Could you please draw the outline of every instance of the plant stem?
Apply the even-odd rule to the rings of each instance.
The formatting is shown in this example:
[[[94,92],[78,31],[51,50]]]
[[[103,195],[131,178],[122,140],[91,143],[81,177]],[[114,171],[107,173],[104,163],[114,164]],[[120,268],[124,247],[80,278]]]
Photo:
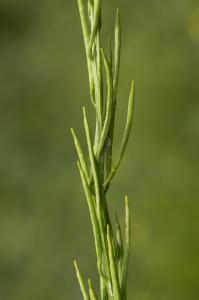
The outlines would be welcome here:
[[[118,218],[116,221],[116,233],[114,232],[108,208],[106,194],[110,186],[111,181],[117,171],[123,157],[129,138],[132,125],[135,93],[134,92],[134,84],[133,80],[130,92],[126,125],[117,160],[113,163],[112,151],[114,134],[118,84],[120,64],[121,40],[121,28],[118,8],[116,13],[115,30],[114,55],[114,59],[112,60],[111,42],[109,58],[101,44],[101,27],[102,23],[101,18],[102,0],[88,0],[87,7],[84,0],[77,0],[79,8],[81,22],[85,46],[89,78],[90,96],[95,112],[96,120],[95,134],[93,138],[91,127],[90,127],[85,108],[83,108],[83,115],[85,132],[88,150],[89,161],[85,160],[85,155],[75,131],[71,129],[79,160],[78,165],[79,170],[90,213],[94,236],[97,260],[97,266],[100,282],[100,295],[96,292],[90,279],[88,281],[88,291],[83,282],[78,266],[75,261],[76,272],[84,300],[94,300],[98,299],[105,300],[126,300],[126,294],[127,276],[130,246],[130,222],[128,198],[125,196],[125,208],[126,214],[124,244],[123,242],[122,233]],[[107,95],[104,97],[104,85],[106,84]]]

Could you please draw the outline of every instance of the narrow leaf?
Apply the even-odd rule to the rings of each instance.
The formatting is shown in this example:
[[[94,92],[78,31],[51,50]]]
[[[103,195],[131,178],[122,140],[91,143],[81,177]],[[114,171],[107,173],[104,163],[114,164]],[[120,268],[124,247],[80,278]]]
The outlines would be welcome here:
[[[115,44],[114,61],[114,88],[115,96],[116,98],[116,94],[118,83],[119,73],[120,65],[121,47],[121,26],[120,19],[119,10],[118,8],[116,13],[115,28]]]
[[[82,28],[84,41],[86,51],[88,70],[89,80],[90,94],[92,103],[95,105],[95,91],[94,80],[92,70],[92,66],[90,57],[89,52],[89,31],[88,20],[86,14],[86,10],[84,5],[83,0],[77,0],[78,2],[78,4],[80,16]]]
[[[111,38],[109,35],[108,40],[108,45],[109,55],[110,67],[112,70],[113,62],[113,54],[112,45]]]
[[[96,36],[97,31],[101,30],[100,29],[101,23],[101,0],[96,0],[94,3],[94,22],[92,28],[89,44],[89,50],[90,56],[92,51],[92,46],[94,42],[94,40]]]
[[[106,255],[106,245],[105,238],[106,234],[104,228],[103,211],[101,207],[102,207],[101,189],[100,184],[100,180],[97,165],[93,150],[91,138],[91,134],[90,129],[88,122],[85,108],[83,108],[84,122],[84,124],[86,135],[90,160],[92,173],[93,175],[95,189],[96,203],[96,212],[98,219],[101,238],[103,249],[105,252],[105,257]]]
[[[90,279],[88,279],[89,291],[90,296],[91,300],[98,300],[98,298],[93,286],[93,285]]]
[[[98,262],[98,267],[100,270],[101,260],[101,250],[102,246],[101,245],[101,241],[99,227],[98,223],[95,209],[93,199],[91,193],[89,189],[88,183],[86,179],[85,175],[80,164],[78,161],[78,166],[80,174],[82,181],[83,186],[87,201],[91,218],[91,221],[94,235],[95,245]]]
[[[81,165],[82,169],[86,176],[88,183],[89,181],[89,174],[86,163],[82,149],[76,134],[73,128],[71,128],[71,131],[74,141],[78,155]]]
[[[85,108],[83,107],[84,124],[86,135],[87,142],[89,155],[91,166],[91,168],[93,176],[95,188],[97,205],[97,209],[99,212],[100,206],[100,188],[99,175],[97,169],[96,162],[93,150],[92,142],[91,137],[90,127],[89,126],[87,117]]]
[[[85,286],[83,282],[82,276],[80,272],[77,264],[75,260],[74,262],[74,266],[75,265],[76,272],[80,287],[84,300],[90,300],[90,298],[88,294],[87,293]]]
[[[109,176],[104,184],[104,187],[105,191],[106,191],[110,183],[110,182],[115,174],[120,164],[122,159],[128,142],[131,129],[132,125],[134,108],[135,89],[134,88],[134,81],[132,81],[131,90],[129,98],[128,108],[126,125],[124,134],[120,149],[119,153],[118,158],[114,167],[111,171]]]
[[[102,122],[103,104],[103,82],[102,65],[101,50],[100,45],[101,41],[100,40],[100,34],[98,31],[96,38],[96,62],[97,68],[96,66],[97,72],[97,92],[98,96],[96,101],[97,103],[96,107],[99,111],[98,116],[99,114],[98,120],[99,118],[100,130],[102,127]]]
[[[111,118],[112,109],[113,95],[113,84],[112,71],[109,63],[105,53],[104,53],[103,49],[101,49],[102,55],[104,62],[106,72],[107,82],[107,100],[106,113],[104,123],[100,140],[99,145],[97,151],[97,157],[99,157],[100,153],[101,152],[103,147],[106,140],[109,129]]]
[[[118,255],[119,257],[123,257],[123,246],[122,235],[121,228],[118,217],[116,214],[116,236],[117,246],[119,251]]]
[[[80,15],[81,22],[83,34],[85,45],[85,47],[87,47],[89,39],[89,29],[88,22],[86,14],[86,10],[83,2],[85,1],[82,0],[77,0],[78,2],[79,11]]]
[[[128,266],[129,262],[130,246],[130,221],[129,204],[128,198],[126,195],[125,200],[125,235],[124,252],[123,262],[122,271],[122,282],[121,284],[123,293],[125,292],[126,288],[127,280]]]
[[[134,81],[132,81],[131,89],[129,99],[128,110],[127,114],[127,118],[125,130],[124,135],[121,146],[120,151],[120,155],[121,159],[122,159],[124,152],[126,148],[128,142],[131,129],[132,125],[133,116],[134,108],[134,102],[135,94]]]
[[[119,280],[117,270],[114,254],[114,252],[111,235],[110,234],[110,229],[108,225],[107,227],[107,236],[108,246],[109,258],[110,264],[111,282],[112,286],[111,288],[113,291],[114,299],[117,300],[121,300],[121,293],[119,284]]]
[[[97,148],[98,146],[101,133],[102,129],[103,113],[103,81],[102,62],[101,53],[100,42],[101,44],[100,37],[100,32],[97,32],[95,43],[96,55],[93,60],[93,64],[95,65],[96,75],[95,97],[96,97],[95,103],[96,103],[95,107],[96,111],[96,128],[95,135],[94,152],[96,153]]]
[[[123,254],[123,244],[121,228],[118,217],[116,215],[116,238],[117,254],[117,266],[118,270],[119,282],[121,283],[122,274],[122,270]]]

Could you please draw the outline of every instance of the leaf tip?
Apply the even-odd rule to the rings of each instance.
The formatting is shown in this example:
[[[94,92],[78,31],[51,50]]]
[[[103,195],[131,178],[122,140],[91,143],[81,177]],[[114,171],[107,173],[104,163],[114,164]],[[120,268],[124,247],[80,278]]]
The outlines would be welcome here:
[[[128,196],[126,194],[125,199],[125,205],[128,206],[129,204]]]
[[[84,105],[83,107],[83,115],[85,119],[86,117],[86,109]]]
[[[120,21],[120,11],[118,7],[116,10],[116,23],[118,24]]]
[[[77,263],[75,259],[74,258],[73,262],[76,269],[78,268],[77,265]]]

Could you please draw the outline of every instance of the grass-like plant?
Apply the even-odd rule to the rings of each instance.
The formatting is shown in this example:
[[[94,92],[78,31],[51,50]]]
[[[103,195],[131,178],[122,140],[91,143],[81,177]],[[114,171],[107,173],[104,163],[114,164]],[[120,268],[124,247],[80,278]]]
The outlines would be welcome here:
[[[90,279],[88,281],[88,289],[84,283],[76,261],[75,266],[80,286],[84,300],[94,300],[98,299],[107,300],[127,300],[126,292],[127,278],[130,244],[130,222],[128,198],[125,196],[125,233],[123,238],[120,224],[117,217],[115,229],[113,228],[107,203],[107,193],[111,182],[120,164],[127,145],[132,125],[134,102],[134,81],[132,84],[129,99],[126,126],[116,162],[113,162],[112,154],[117,98],[118,83],[120,64],[121,40],[121,30],[119,12],[117,9],[115,25],[114,52],[112,56],[111,42],[108,56],[101,45],[101,38],[100,36],[102,23],[101,14],[102,0],[77,0],[79,8],[85,46],[88,70],[90,91],[90,96],[96,115],[96,120],[95,133],[93,137],[86,113],[86,109],[83,107],[83,115],[85,132],[88,149],[88,157],[84,154],[78,138],[74,130],[71,129],[79,159],[78,166],[89,209],[93,230],[97,260],[97,269],[99,274],[100,286],[100,293],[96,292]]]

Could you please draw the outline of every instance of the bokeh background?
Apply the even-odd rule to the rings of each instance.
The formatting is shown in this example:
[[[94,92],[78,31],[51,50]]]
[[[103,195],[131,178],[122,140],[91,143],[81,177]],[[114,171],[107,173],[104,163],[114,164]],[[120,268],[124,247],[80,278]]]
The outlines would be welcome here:
[[[93,112],[89,100],[86,64],[78,11],[76,1],[66,0],[0,0],[0,300],[47,300],[82,299],[76,279],[72,261],[77,258],[85,278],[90,276],[97,284],[93,237],[87,207],[76,166],[76,154],[70,134],[70,127],[74,126],[83,140],[84,136],[82,124],[82,104],[90,110],[90,118]],[[103,3],[104,25],[104,45],[106,49],[108,32],[113,34],[115,7],[120,6],[122,20],[123,42],[116,138],[115,147],[119,146],[124,126],[127,101],[131,78],[136,80],[136,99],[133,135],[119,173],[115,178],[109,195],[111,211],[118,210],[121,219],[123,215],[123,199],[125,194],[129,195],[133,217],[132,252],[129,276],[128,299],[143,300],[199,300],[199,292],[199,151],[199,0],[133,0],[110,0]]]

